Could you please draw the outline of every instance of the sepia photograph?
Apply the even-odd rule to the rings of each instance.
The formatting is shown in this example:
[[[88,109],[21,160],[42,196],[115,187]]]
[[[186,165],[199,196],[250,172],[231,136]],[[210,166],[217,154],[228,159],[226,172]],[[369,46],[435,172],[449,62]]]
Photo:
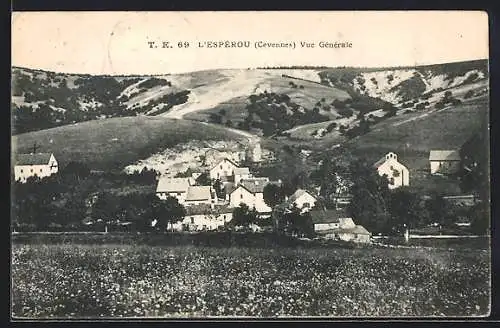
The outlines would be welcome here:
[[[11,152],[10,181],[11,203],[10,315],[12,321],[63,320],[212,319],[483,318],[491,314],[490,129],[488,15],[483,11],[366,11],[126,12],[11,12]]]

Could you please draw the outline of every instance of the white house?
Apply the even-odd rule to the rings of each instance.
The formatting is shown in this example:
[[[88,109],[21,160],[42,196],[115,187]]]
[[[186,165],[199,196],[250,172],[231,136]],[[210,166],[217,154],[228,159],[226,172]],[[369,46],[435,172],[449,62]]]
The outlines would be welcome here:
[[[227,158],[224,158],[211,168],[209,172],[210,174],[210,178],[213,180],[219,179],[223,177],[229,177],[234,175],[234,169],[239,167],[238,166],[234,161],[233,161]]]
[[[242,179],[239,184],[230,194],[229,200],[230,204],[230,207],[238,207],[241,203],[246,204],[249,208],[254,208],[260,213],[269,213],[273,210],[264,202],[263,193],[264,187],[269,183],[269,179],[265,177],[260,177],[258,178]]]
[[[14,176],[15,180],[24,183],[30,177],[37,177],[42,178],[47,177],[58,172],[58,163],[53,154],[51,153],[31,153],[29,154],[17,154],[15,159],[14,170]]]
[[[409,171],[402,163],[398,162],[398,158],[396,154],[389,152],[383,157],[379,160],[373,165],[377,170],[378,174],[381,176],[386,175],[389,182],[389,189],[394,189],[403,186],[409,186]]]
[[[232,219],[232,211],[226,207],[218,207],[212,208],[211,206],[204,204],[196,205],[186,207],[186,214],[182,220],[178,222],[167,224],[167,230],[186,231],[198,231],[217,230],[218,228],[223,226]]]
[[[189,187],[191,186],[191,182],[189,178],[171,178],[163,176],[158,180],[158,182],[156,191],[156,195],[161,199],[165,200],[169,196],[177,198],[179,203],[183,204],[185,201]]]
[[[429,155],[430,171],[431,174],[450,174],[458,172],[460,168],[461,159],[459,151],[455,150],[431,150]]]
[[[216,198],[215,196],[215,192],[213,191],[211,186],[189,186],[185,199],[184,204],[186,206],[205,204],[211,204],[215,203]]]
[[[304,212],[308,211],[315,206],[316,202],[316,198],[306,191],[302,189],[297,189],[288,199],[288,204],[291,206],[295,206],[300,209]]]
[[[233,172],[234,180],[234,184],[237,186],[242,179],[247,179],[251,178],[251,174],[249,168],[247,167],[236,167],[238,168],[234,168]]]

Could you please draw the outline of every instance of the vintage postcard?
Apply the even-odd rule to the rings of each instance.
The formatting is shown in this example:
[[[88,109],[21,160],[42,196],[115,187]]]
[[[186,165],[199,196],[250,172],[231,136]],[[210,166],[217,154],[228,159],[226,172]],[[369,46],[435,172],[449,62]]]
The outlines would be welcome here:
[[[396,11],[248,12],[12,12],[11,162],[11,320],[102,320],[155,318],[159,319],[374,318],[464,318],[489,316],[491,309],[491,293],[488,15],[479,11]]]

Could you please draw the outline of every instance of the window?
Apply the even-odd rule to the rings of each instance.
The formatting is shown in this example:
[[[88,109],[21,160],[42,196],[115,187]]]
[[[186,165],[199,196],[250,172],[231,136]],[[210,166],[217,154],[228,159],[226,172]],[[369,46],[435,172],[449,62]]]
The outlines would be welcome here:
[[[223,215],[223,219],[226,219],[226,215]]]
[[[179,192],[178,191],[177,196],[181,196],[181,193]]]
[[[220,166],[221,171],[223,167],[222,168],[222,163]]]
[[[40,173],[42,173],[42,169],[40,169]]]
[[[394,168],[391,164],[390,169],[390,170],[394,170]]]
[[[20,172],[23,173],[23,169],[21,169]]]
[[[191,217],[191,224],[194,224],[194,217]]]
[[[207,226],[205,225],[203,225],[203,230],[206,230],[207,228]]]
[[[31,169],[30,172],[33,173],[33,169]]]
[[[243,199],[243,195],[241,193],[240,195],[240,199]]]

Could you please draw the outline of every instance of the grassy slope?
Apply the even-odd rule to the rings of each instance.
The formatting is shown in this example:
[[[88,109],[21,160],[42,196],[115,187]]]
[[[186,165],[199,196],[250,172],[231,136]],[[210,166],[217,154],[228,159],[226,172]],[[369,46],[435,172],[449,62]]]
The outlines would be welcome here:
[[[458,192],[457,183],[438,177],[429,177],[428,157],[430,149],[457,149],[474,133],[484,128],[484,123],[487,119],[488,103],[487,98],[484,97],[465,102],[459,106],[432,113],[422,118],[398,125],[393,124],[415,117],[421,116],[422,112],[402,115],[391,118],[376,125],[372,131],[367,134],[354,139],[344,145],[356,155],[364,157],[370,161],[376,161],[388,151],[392,151],[398,154],[399,160],[410,169],[410,185],[428,190],[436,188],[441,190],[445,188],[448,192]]]
[[[256,89],[260,84],[262,89],[268,86],[267,91],[282,94],[286,94],[290,97],[292,101],[310,110],[315,107],[313,106],[324,97],[327,105],[336,99],[343,100],[350,98],[347,92],[339,89],[325,86],[317,83],[277,76],[271,76],[260,81],[259,85],[255,85]],[[211,113],[218,113],[222,109],[226,110],[227,114],[227,118],[234,122],[242,121],[247,112],[245,108],[247,104],[247,98],[250,94],[246,96],[240,96],[221,103],[215,107],[209,109],[188,114],[184,117],[187,119],[202,121],[206,121]],[[288,84],[293,81],[295,84],[304,86],[305,89],[293,88]],[[334,108],[331,112],[323,111],[321,113],[327,115],[335,114]]]
[[[91,121],[13,136],[12,141],[13,151],[22,152],[30,152],[35,142],[41,146],[39,152],[53,152],[62,167],[70,161],[79,161],[87,164],[94,169],[121,168],[139,159],[146,157],[160,149],[173,146],[180,143],[195,139],[202,139],[206,140],[215,139],[234,139],[240,137],[236,134],[225,130],[221,127],[216,127],[189,121],[175,120],[156,117],[137,116]]]

